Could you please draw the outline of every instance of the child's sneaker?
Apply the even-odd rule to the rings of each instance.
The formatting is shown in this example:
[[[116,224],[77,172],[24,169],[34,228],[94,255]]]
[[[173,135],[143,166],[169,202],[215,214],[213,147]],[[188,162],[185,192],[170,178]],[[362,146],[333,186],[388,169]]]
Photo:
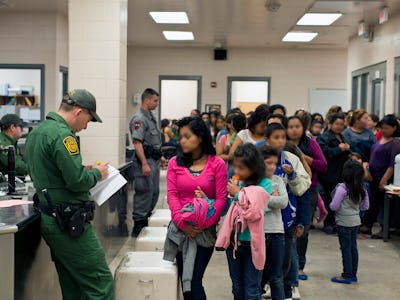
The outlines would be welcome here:
[[[297,300],[301,299],[301,298],[298,287],[294,287],[293,285],[292,290],[292,298],[293,300]]]
[[[269,285],[267,283],[264,287],[265,293],[261,296],[265,299],[271,299],[271,290]]]
[[[336,277],[332,277],[331,280],[332,282],[344,284],[351,284],[352,282],[351,278],[344,278],[340,276],[338,277],[334,276]]]

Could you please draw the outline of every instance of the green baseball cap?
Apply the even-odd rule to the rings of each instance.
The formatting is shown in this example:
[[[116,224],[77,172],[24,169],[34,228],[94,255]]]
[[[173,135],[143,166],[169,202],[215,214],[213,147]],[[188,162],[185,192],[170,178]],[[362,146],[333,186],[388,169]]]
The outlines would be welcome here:
[[[95,122],[102,122],[101,118],[97,115],[96,110],[96,100],[94,96],[88,91],[85,89],[73,89],[75,90],[71,90],[66,94],[64,96],[62,102],[71,105],[86,109],[89,111],[93,118],[92,121]]]
[[[7,128],[11,125],[19,126],[24,127],[28,124],[22,120],[18,115],[14,114],[7,114],[3,116],[0,121],[1,127],[5,127]]]

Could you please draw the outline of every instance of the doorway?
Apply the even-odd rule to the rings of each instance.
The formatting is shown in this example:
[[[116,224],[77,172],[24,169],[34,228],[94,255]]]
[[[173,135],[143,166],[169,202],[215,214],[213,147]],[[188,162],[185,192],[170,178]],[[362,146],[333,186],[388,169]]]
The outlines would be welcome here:
[[[60,102],[64,95],[68,93],[68,68],[63,66],[60,66],[59,69],[59,88]]]
[[[395,110],[397,113],[397,115],[400,115],[400,57],[397,57],[395,60],[395,106]]]
[[[159,119],[179,119],[185,116],[189,116],[192,109],[200,109],[201,105],[201,76],[159,76],[160,104],[160,108],[158,113]]]
[[[386,62],[377,64],[358,70],[352,72],[352,109],[362,108],[369,112],[377,115],[381,118],[385,113],[385,96],[386,74]]]
[[[227,110],[236,107],[240,108],[245,114],[255,110],[256,107],[261,104],[270,104],[270,91],[271,77],[228,77],[227,106]]]

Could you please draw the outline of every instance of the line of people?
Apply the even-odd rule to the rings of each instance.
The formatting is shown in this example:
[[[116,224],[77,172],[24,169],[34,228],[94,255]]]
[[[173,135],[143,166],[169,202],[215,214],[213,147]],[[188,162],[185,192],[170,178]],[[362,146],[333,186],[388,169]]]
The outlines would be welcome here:
[[[212,113],[214,121],[194,110],[191,117],[186,117],[176,122],[179,141],[176,156],[169,161],[167,173],[167,196],[175,229],[182,231],[186,239],[200,241],[197,245],[190,285],[185,280],[184,299],[206,299],[202,279],[214,249],[226,251],[234,299],[258,299],[262,297],[276,299],[300,299],[299,280],[307,280],[309,276],[305,272],[309,232],[315,218],[320,222],[324,221],[324,231],[329,234],[338,233],[343,263],[343,273],[331,278],[334,283],[350,284],[357,281],[358,258],[357,243],[361,225],[361,238],[370,233],[375,220],[381,221],[381,205],[383,201],[383,189],[393,177],[394,157],[400,153],[399,124],[394,115],[387,115],[380,122],[380,130],[377,130],[377,119],[361,109],[344,113],[337,106],[330,108],[325,118],[320,114],[310,114],[303,109],[297,110],[293,116],[286,118],[286,108],[281,105],[260,105],[247,117],[238,109],[231,109],[224,118],[219,112]],[[180,275],[185,274],[185,268],[188,257],[185,248],[181,246],[176,256]],[[189,204],[191,217],[190,223],[185,218]],[[208,213],[209,217],[206,222],[199,220]],[[371,236],[380,239],[381,231]],[[217,232],[221,216],[225,216]],[[169,227],[167,241],[172,233]],[[199,202],[199,198],[211,201]]]

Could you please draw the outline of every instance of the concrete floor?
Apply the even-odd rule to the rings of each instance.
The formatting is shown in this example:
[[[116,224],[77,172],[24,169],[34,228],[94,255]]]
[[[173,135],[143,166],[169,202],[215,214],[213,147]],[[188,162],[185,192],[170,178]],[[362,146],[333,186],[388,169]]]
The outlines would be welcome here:
[[[341,258],[338,240],[337,236],[329,236],[317,229],[311,231],[305,272],[309,275],[309,280],[300,282],[301,299],[312,300],[325,300],[350,299],[355,300],[400,299],[400,237],[393,237],[387,244],[380,240],[358,240],[358,246],[360,259],[359,264],[359,283],[348,285],[335,284],[330,282],[330,278],[341,273]],[[204,276],[204,284],[208,300],[232,299],[231,286],[225,252],[215,252]],[[126,252],[134,250],[134,239],[129,238],[117,257],[111,263],[110,267],[113,273]],[[165,171],[161,171],[160,185],[160,200],[157,206],[161,207],[165,192]]]

